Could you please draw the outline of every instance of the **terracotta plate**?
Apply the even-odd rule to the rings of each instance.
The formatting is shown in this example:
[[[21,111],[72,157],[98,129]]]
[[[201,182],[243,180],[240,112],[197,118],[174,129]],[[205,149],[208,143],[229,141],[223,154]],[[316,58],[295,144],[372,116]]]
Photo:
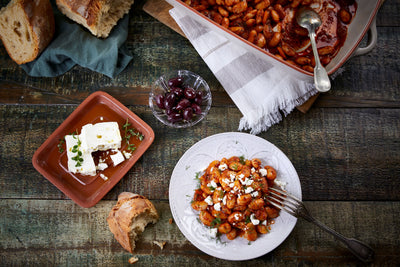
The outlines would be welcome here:
[[[59,189],[79,205],[83,207],[92,207],[110,191],[122,178],[150,146],[154,139],[154,132],[148,125],[130,110],[115,99],[106,93],[98,91],[92,94],[62,123],[36,151],[32,160],[33,165],[39,172]],[[144,135],[144,139],[137,144],[137,148],[133,153],[131,157],[115,167],[111,166],[101,172],[109,179],[103,180],[98,172],[96,176],[86,176],[69,172],[67,162],[67,153],[59,151],[58,145],[65,135],[78,131],[79,133],[83,125],[91,123],[114,121],[118,122],[122,138],[124,134],[122,127],[127,119],[134,128]],[[122,149],[126,146],[126,142],[122,141]]]

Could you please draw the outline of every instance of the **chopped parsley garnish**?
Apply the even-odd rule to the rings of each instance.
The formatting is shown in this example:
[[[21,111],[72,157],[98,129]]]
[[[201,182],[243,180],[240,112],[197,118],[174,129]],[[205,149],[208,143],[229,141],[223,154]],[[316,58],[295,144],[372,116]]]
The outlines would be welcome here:
[[[196,174],[195,179],[198,180],[200,179],[201,174],[200,170],[199,172],[196,172]]]
[[[213,228],[220,225],[221,223],[221,219],[218,217],[216,217],[211,223],[211,227],[213,227]]]
[[[209,191],[214,191],[216,188],[212,186],[208,186],[208,188],[211,190]]]
[[[240,160],[240,162],[243,166],[245,163],[245,157],[244,156],[240,156],[239,158]]]
[[[200,187],[201,183],[200,179],[201,175],[201,172],[199,171],[200,172],[196,172],[195,177],[194,181],[195,180],[197,180],[198,183],[196,188],[200,188],[201,186]]]

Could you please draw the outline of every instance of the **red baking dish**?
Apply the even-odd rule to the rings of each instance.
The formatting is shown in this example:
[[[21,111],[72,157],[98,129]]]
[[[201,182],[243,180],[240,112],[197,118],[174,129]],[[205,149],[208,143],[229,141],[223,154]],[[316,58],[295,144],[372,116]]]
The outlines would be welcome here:
[[[359,55],[367,53],[373,48],[376,43],[377,37],[375,21],[375,17],[381,3],[381,0],[363,0],[365,1],[356,0],[357,4],[357,9],[356,14],[348,28],[347,38],[337,54],[326,67],[328,74],[331,74],[338,70],[352,55]],[[277,64],[280,62],[300,72],[313,77],[313,73],[308,72],[296,66],[290,64],[282,60],[261,48],[246,40],[220,25],[184,3],[180,0],[165,0],[175,7],[181,7],[185,9],[190,16],[199,22],[224,36],[228,39],[246,48],[261,58],[272,58],[276,60]],[[358,46],[370,28],[371,28],[370,35],[366,47],[358,48]]]
[[[48,138],[37,150],[33,156],[32,162],[37,171],[38,171],[66,195],[79,205],[86,208],[93,206],[107,194],[122,178],[126,174],[149,147],[154,139],[154,132],[146,123],[130,110],[110,95],[103,92],[99,91],[92,94],[77,107],[71,114]],[[81,129],[84,124],[112,121],[118,122],[122,138],[123,138],[123,125],[128,121],[134,128],[144,135],[143,139],[137,146],[131,157],[127,159],[119,165],[110,167],[100,172],[105,175],[108,179],[103,179],[98,171],[97,176],[87,176],[68,172],[67,155],[66,151],[60,152],[58,146],[65,136]],[[127,144],[122,141],[122,149],[126,148]]]

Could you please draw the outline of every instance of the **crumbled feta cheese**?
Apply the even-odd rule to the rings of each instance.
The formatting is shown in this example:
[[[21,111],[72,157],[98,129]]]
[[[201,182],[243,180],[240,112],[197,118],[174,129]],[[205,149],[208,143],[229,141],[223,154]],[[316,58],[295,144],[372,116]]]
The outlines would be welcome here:
[[[245,190],[245,193],[248,194],[254,191],[255,190],[251,187],[247,187]]]
[[[267,220],[264,220],[264,222],[263,220],[261,224],[263,225],[267,225]]]
[[[235,173],[230,173],[230,176],[231,180],[236,178],[236,177]]]
[[[223,182],[227,184],[229,184],[231,181],[229,179],[225,178],[224,180],[223,178]]]
[[[220,211],[221,209],[221,205],[219,201],[218,203],[214,204],[214,208],[216,211]]]
[[[227,164],[223,163],[224,164],[220,164],[218,168],[222,171],[224,171],[228,168]]]
[[[255,214],[251,214],[250,217],[250,219],[253,225],[257,225],[261,222],[259,220],[255,218]]]
[[[225,195],[222,200],[223,204],[226,205],[226,201],[227,195]]]
[[[217,228],[210,228],[209,231],[211,239],[212,238],[216,238],[218,230]]]
[[[101,173],[100,176],[103,180],[107,181],[108,179],[108,177]]]
[[[102,171],[106,169],[107,167],[108,169],[108,165],[107,164],[103,162],[99,162],[99,163],[96,167],[97,170]]]
[[[251,173],[255,173],[256,171],[254,167],[251,168]]]
[[[112,159],[114,167],[115,166],[116,166],[124,161],[125,159],[121,152],[118,150],[113,150],[113,152],[117,152],[116,154],[110,155],[111,160]]]
[[[241,173],[238,177],[239,179],[243,179],[245,177],[243,173]]]
[[[244,181],[240,180],[242,184],[243,185],[250,186],[253,182],[253,180],[251,179],[245,178],[245,180]]]
[[[266,169],[263,168],[262,167],[259,171],[262,177],[263,176],[267,176],[267,172],[268,173]]]
[[[132,156],[132,153],[126,152],[128,151],[124,151],[122,152],[125,158],[128,159]]]
[[[218,186],[215,181],[212,180],[210,183],[212,187],[217,188]]]
[[[259,195],[258,191],[255,191],[251,193],[251,196],[255,198],[256,197]]]
[[[234,219],[238,221],[240,220],[240,217],[238,213],[237,212],[234,216]]]
[[[232,188],[234,187],[234,183],[229,183],[229,187]]]
[[[285,190],[285,186],[287,185],[287,182],[284,182],[276,179],[275,178],[274,183],[278,186],[283,190]]]
[[[208,196],[204,201],[209,205],[213,205],[213,202],[211,196]]]

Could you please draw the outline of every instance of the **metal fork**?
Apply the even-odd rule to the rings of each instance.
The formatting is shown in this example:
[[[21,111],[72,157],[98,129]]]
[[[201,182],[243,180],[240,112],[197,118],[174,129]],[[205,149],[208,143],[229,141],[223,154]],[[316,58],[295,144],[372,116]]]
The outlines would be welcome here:
[[[353,238],[347,238],[313,218],[309,212],[306,208],[302,201],[284,191],[275,188],[269,187],[270,194],[267,198],[267,201],[274,206],[285,211],[293,216],[302,218],[318,226],[325,231],[331,234],[344,243],[351,252],[359,259],[364,262],[371,262],[374,256],[374,252],[372,248],[360,241]]]

